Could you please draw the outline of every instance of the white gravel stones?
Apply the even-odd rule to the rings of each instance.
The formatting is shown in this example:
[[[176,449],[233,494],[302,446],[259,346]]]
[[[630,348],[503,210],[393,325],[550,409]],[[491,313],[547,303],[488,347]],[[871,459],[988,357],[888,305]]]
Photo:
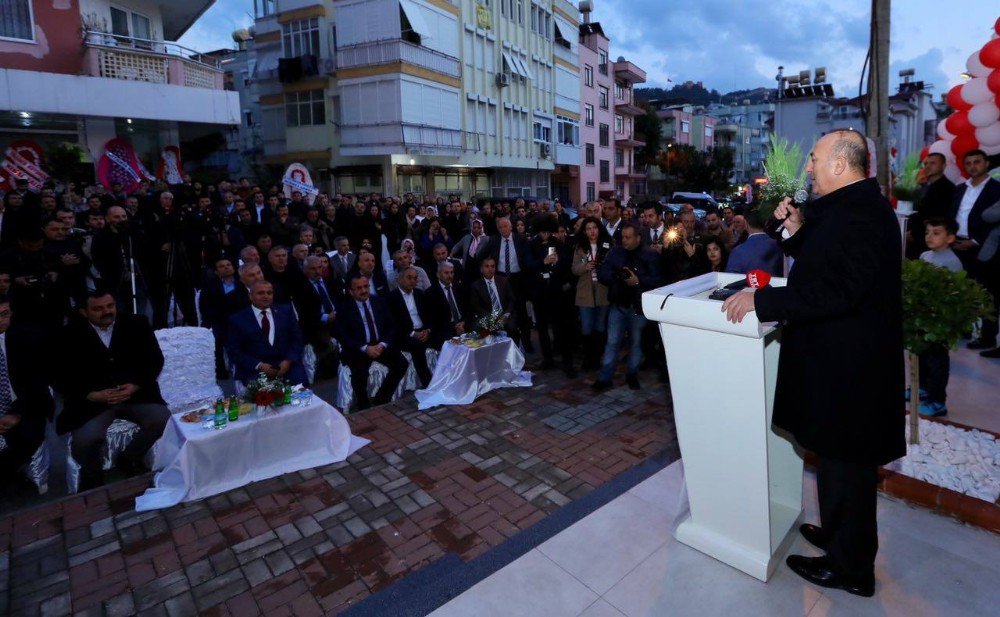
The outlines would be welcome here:
[[[906,457],[886,467],[905,475],[993,503],[1000,497],[1000,441],[990,434],[973,429],[968,430],[936,422],[921,420],[919,427],[921,441],[920,445],[908,445],[908,453]],[[909,434],[909,423],[906,427],[907,439]]]

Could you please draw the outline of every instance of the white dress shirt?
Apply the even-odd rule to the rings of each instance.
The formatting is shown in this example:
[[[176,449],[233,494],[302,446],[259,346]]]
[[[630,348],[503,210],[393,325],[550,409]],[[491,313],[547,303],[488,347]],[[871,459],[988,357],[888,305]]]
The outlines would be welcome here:
[[[400,289],[401,294],[410,317],[413,324],[414,332],[424,329],[424,326],[420,318],[416,304],[414,294],[411,292],[406,292]]]
[[[956,221],[958,225],[957,237],[969,238],[968,218],[976,202],[988,180],[981,181],[978,186],[972,184],[972,178],[965,181],[966,187],[956,215]]]
[[[7,354],[6,341],[6,332],[2,332],[4,333],[0,333],[0,349],[3,353],[7,363],[8,375],[8,382],[10,382],[10,359]],[[12,384],[10,388],[10,393],[11,403],[17,400],[17,397],[13,390]]]
[[[91,326],[97,334],[106,348],[110,348],[111,341],[113,334],[114,322],[106,328],[101,328],[91,323]]]
[[[521,269],[518,261],[513,234],[506,238],[500,236],[500,248],[498,258],[500,262],[499,271],[503,273],[519,273]],[[509,242],[509,253],[510,263],[506,265],[505,260],[507,256],[507,248]]]
[[[268,336],[268,343],[273,346],[275,338],[275,323],[273,310],[267,308],[268,314],[269,327]],[[263,310],[255,306],[251,305],[253,311],[258,325],[262,327],[262,320]]]
[[[605,224],[606,229],[609,235],[613,237],[618,228],[622,223],[621,217],[617,222],[613,224],[609,221],[606,221]]]

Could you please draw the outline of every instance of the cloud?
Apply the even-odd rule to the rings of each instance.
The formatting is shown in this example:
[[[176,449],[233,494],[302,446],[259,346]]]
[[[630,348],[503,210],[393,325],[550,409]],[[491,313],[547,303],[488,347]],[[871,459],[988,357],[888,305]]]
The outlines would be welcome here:
[[[231,35],[234,30],[248,27],[254,23],[252,15],[253,5],[249,0],[219,0],[210,8],[201,17],[180,39],[178,43],[199,52],[206,52],[224,48],[233,48],[234,44]]]

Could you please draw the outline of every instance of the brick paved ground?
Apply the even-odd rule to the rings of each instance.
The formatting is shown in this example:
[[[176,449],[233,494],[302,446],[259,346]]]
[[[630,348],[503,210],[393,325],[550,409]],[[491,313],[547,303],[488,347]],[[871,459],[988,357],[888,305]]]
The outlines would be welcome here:
[[[593,397],[585,382],[537,372],[533,389],[498,390],[467,406],[416,412],[412,394],[396,403],[349,417],[354,432],[374,442],[343,463],[293,473],[168,510],[134,513],[134,497],[149,485],[147,475],[0,519],[0,614],[21,615],[265,615],[269,616],[334,614],[452,552],[468,562],[649,457],[676,445],[668,391],[659,385],[640,392],[621,388]]]

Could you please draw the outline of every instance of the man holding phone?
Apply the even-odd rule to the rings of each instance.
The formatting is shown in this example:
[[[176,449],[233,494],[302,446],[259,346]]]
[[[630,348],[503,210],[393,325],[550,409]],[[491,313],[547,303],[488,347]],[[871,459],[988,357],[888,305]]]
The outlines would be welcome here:
[[[641,294],[664,284],[659,256],[650,249],[642,247],[642,234],[638,224],[629,221],[621,226],[621,245],[613,248],[598,269],[598,280],[607,287],[610,305],[608,327],[608,338],[597,380],[591,388],[600,392],[611,388],[619,351],[626,338],[629,342],[626,382],[631,389],[639,389],[638,372],[642,360],[641,333],[647,321],[641,309]]]

